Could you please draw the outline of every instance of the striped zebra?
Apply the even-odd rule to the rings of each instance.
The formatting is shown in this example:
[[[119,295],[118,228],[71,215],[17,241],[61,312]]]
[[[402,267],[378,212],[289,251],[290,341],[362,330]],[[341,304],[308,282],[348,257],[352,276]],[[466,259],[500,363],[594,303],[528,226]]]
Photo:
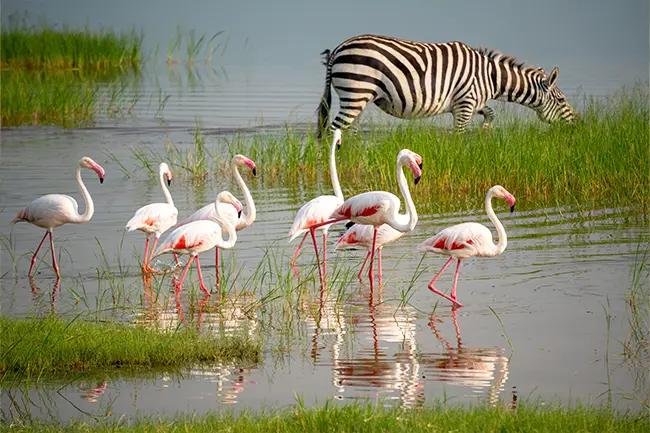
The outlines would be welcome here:
[[[561,120],[571,123],[575,115],[565,96],[556,84],[559,72],[556,66],[548,77],[543,69],[526,65],[513,57],[485,48],[472,48],[461,42],[423,43],[373,35],[360,35],[349,39],[332,50],[324,50],[326,71],[325,88],[318,110],[320,138],[328,124],[332,86],[340,97],[340,108],[332,124],[332,128],[346,129],[369,103],[374,102],[382,111],[399,118],[421,118],[448,112],[453,114],[455,129],[465,130],[475,112],[485,117],[483,127],[487,127],[494,117],[494,111],[485,104],[491,99],[515,102],[535,110],[542,121],[550,122]]]

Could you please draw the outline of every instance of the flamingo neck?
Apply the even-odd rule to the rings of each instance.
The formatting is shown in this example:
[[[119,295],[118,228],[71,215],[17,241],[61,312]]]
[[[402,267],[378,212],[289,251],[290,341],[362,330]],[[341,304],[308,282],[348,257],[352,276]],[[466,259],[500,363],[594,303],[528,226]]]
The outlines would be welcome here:
[[[402,169],[404,163],[398,160],[397,167],[397,177],[400,190],[405,201],[406,209],[406,214],[399,214],[399,209],[394,209],[394,212],[392,216],[392,221],[388,222],[390,226],[399,231],[405,233],[412,231],[417,223],[418,218],[415,206],[412,200],[409,188],[408,187],[407,181]]]
[[[233,163],[232,166],[233,175],[236,181],[243,193],[247,209],[239,220],[236,229],[240,230],[249,226],[252,225],[256,218],[256,210],[254,202],[250,191],[242,177],[237,167],[237,164]]]
[[[162,170],[160,170],[159,175],[159,180],[167,203],[173,206],[174,206],[174,203],[171,195],[166,185],[165,178],[165,172]]]
[[[228,218],[224,218],[221,214],[218,204],[223,201],[218,199],[215,203],[216,211],[216,221],[221,227],[225,228],[228,235],[228,240],[224,242],[223,237],[217,245],[218,248],[227,249],[232,248],[235,244],[237,239],[236,228],[229,222]]]
[[[337,172],[336,165],[336,154],[337,138],[335,133],[334,136],[331,147],[330,156],[330,175],[332,183],[335,196],[343,202],[344,198],[340,185]]]
[[[84,223],[89,221],[92,217],[94,213],[94,204],[92,199],[81,177],[81,168],[79,165],[76,170],[76,178],[79,185],[80,191],[84,199],[85,203],[85,211],[82,215],[77,214],[75,223]]]
[[[495,255],[499,255],[505,251],[507,244],[507,236],[504,227],[500,221],[497,217],[493,209],[491,201],[493,196],[493,192],[491,188],[486,197],[485,202],[485,206],[486,212],[490,220],[494,225],[497,231],[498,235],[498,243],[494,247],[494,251]]]

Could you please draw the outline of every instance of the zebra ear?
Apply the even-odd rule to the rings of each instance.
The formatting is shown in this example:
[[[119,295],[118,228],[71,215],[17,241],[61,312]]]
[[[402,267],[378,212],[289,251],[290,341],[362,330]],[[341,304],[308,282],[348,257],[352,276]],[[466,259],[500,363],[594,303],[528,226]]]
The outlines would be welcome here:
[[[546,81],[547,86],[550,87],[554,85],[557,80],[559,72],[559,68],[555,67]]]

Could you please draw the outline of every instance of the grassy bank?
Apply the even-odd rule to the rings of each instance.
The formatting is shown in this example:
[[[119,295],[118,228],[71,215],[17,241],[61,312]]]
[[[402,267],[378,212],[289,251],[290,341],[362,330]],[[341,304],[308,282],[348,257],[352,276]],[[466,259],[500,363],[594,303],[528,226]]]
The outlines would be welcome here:
[[[121,87],[115,82],[125,74],[139,71],[142,61],[141,45],[142,36],[134,32],[119,34],[110,31],[98,32],[69,30],[71,29],[55,30],[45,25],[38,27],[18,26],[14,23],[3,29],[0,42],[1,60],[1,87],[2,126],[43,125],[79,126],[89,123],[98,112],[101,96],[107,94],[99,90],[113,86]]]
[[[257,415],[245,412],[236,416],[231,413],[196,416],[184,415],[176,418],[152,417],[129,422],[124,420],[102,424],[79,422],[68,425],[31,424],[23,426],[3,427],[3,431],[30,431],[35,428],[42,432],[70,431],[75,432],[198,432],[217,431],[240,432],[391,432],[524,432],[641,432],[650,428],[647,418],[631,414],[618,414],[606,409],[578,406],[571,408],[560,407],[542,408],[524,405],[515,412],[500,408],[492,409],[483,407],[465,408],[422,407],[417,410],[405,410],[362,405],[337,406],[329,404],[319,408],[305,408],[301,407]]]
[[[78,320],[67,321],[55,318],[39,319],[20,319],[1,317],[0,324],[2,332],[0,370],[3,378],[37,378],[45,375],[62,374],[102,368],[137,368],[170,367],[206,362],[237,359],[258,362],[260,355],[259,344],[242,337],[221,337],[203,336],[189,330],[182,330],[162,332],[142,327],[134,327],[117,323],[97,323]]]

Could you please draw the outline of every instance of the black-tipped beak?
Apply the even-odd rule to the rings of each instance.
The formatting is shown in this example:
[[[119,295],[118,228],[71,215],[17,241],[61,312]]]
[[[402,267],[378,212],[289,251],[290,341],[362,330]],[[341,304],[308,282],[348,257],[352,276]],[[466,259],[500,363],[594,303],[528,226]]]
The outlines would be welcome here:
[[[172,180],[170,179],[167,180],[168,186],[172,185],[171,184]]]
[[[422,170],[423,166],[423,163],[421,163],[418,165],[421,170]]]
[[[99,177],[100,183],[101,184],[103,184],[104,180],[104,179],[102,176],[100,179]]]
[[[514,211],[515,205],[512,205],[510,208],[511,213],[515,212]]]
[[[253,177],[254,176],[256,176],[256,168],[255,166],[252,170]]]
[[[242,210],[239,210],[238,213],[238,218],[240,218],[242,213]]]
[[[351,228],[355,223],[352,221],[350,221],[345,225],[346,229],[347,229]]]
[[[420,179],[420,177],[416,177],[414,180],[414,184],[417,185],[419,183]]]

